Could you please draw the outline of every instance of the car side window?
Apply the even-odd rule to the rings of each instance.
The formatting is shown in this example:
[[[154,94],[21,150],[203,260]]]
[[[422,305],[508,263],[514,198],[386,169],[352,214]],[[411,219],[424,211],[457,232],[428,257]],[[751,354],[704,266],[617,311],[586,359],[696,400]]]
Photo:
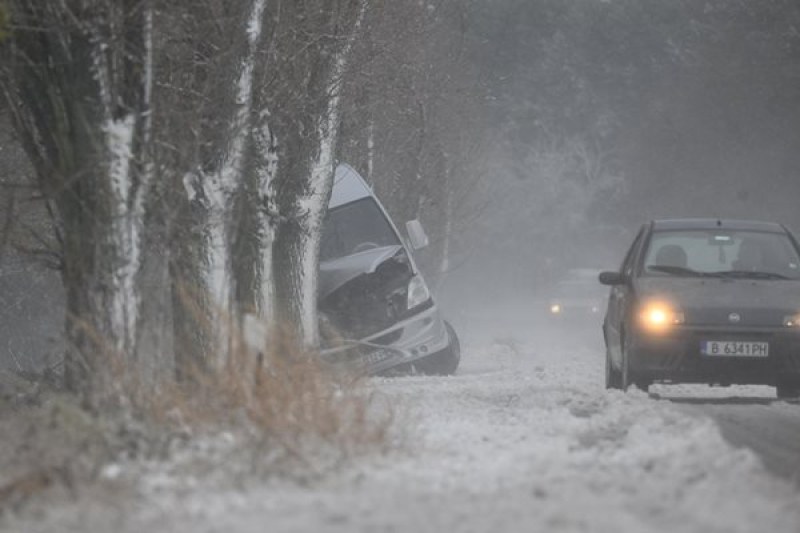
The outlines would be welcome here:
[[[632,276],[637,253],[644,234],[644,227],[640,229],[640,230],[628,251],[621,267],[621,272],[626,278],[630,278]]]

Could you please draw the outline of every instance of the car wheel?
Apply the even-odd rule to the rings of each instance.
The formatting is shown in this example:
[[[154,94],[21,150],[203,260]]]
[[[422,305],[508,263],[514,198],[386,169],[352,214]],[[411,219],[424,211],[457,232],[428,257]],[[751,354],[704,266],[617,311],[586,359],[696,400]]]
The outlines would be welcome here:
[[[630,368],[630,359],[632,355],[632,349],[627,336],[623,336],[622,345],[622,365],[620,383],[620,388],[625,392],[632,385],[644,392],[648,392],[651,383],[635,375]]]
[[[449,323],[445,321],[445,326],[449,340],[448,346],[444,349],[438,352],[418,360],[413,363],[416,369],[423,374],[434,375],[451,375],[455,373],[460,362],[460,344],[455,331]]]
[[[618,369],[614,368],[609,351],[606,348],[605,367],[605,381],[606,389],[622,389],[621,380],[621,374]]]
[[[624,336],[621,343],[622,351],[622,367],[620,373],[620,388],[626,392],[631,383],[629,366],[630,348],[627,336]]]
[[[796,383],[779,383],[776,387],[777,399],[800,399],[800,384]]]

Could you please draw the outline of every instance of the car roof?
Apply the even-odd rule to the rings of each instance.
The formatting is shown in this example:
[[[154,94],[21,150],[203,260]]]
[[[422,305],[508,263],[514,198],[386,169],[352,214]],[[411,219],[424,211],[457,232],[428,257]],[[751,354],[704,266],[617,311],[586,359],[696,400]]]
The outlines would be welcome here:
[[[697,218],[687,218],[683,219],[660,219],[652,221],[652,226],[655,231],[664,230],[680,230],[713,229],[746,230],[770,232],[785,233],[785,228],[778,223],[749,220],[733,219]]]
[[[362,177],[349,164],[342,163],[337,166],[335,174],[333,187],[328,208],[334,208],[373,195],[372,191]]]

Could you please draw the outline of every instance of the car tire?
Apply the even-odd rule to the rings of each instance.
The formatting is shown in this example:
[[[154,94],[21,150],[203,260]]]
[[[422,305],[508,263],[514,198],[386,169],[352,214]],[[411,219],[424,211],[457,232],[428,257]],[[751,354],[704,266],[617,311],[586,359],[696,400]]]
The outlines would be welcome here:
[[[622,389],[621,376],[621,372],[613,366],[613,363],[608,348],[606,349],[605,364],[605,383],[606,389],[615,389],[620,390]]]
[[[621,376],[620,381],[620,387],[622,390],[627,392],[628,388],[632,385],[643,392],[648,393],[651,382],[641,378],[642,377],[636,375],[630,368],[630,359],[632,355],[632,350],[629,339],[625,334],[622,340],[622,368],[620,372]]]
[[[418,360],[413,363],[417,371],[427,375],[451,375],[455,373],[460,363],[460,342],[454,329],[449,322],[445,322],[445,326],[449,340],[448,345],[445,349]]]
[[[778,399],[800,399],[800,383],[778,383],[776,387],[776,394]]]
[[[620,373],[620,389],[626,392],[631,383],[631,375],[629,366],[630,348],[627,335],[623,334],[622,341],[621,339],[622,363]]]

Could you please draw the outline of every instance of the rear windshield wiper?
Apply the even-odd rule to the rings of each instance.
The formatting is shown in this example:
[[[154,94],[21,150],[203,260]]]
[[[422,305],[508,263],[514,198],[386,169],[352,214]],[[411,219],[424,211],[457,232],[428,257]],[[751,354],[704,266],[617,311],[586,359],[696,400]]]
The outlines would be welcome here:
[[[761,271],[733,270],[728,271],[723,271],[713,273],[719,277],[734,278],[754,279],[775,280],[784,280],[793,279],[784,275],[776,273]]]
[[[708,273],[696,271],[690,268],[670,265],[651,265],[646,268],[651,271],[663,272],[669,274],[677,276],[687,276],[705,277],[713,275]]]

